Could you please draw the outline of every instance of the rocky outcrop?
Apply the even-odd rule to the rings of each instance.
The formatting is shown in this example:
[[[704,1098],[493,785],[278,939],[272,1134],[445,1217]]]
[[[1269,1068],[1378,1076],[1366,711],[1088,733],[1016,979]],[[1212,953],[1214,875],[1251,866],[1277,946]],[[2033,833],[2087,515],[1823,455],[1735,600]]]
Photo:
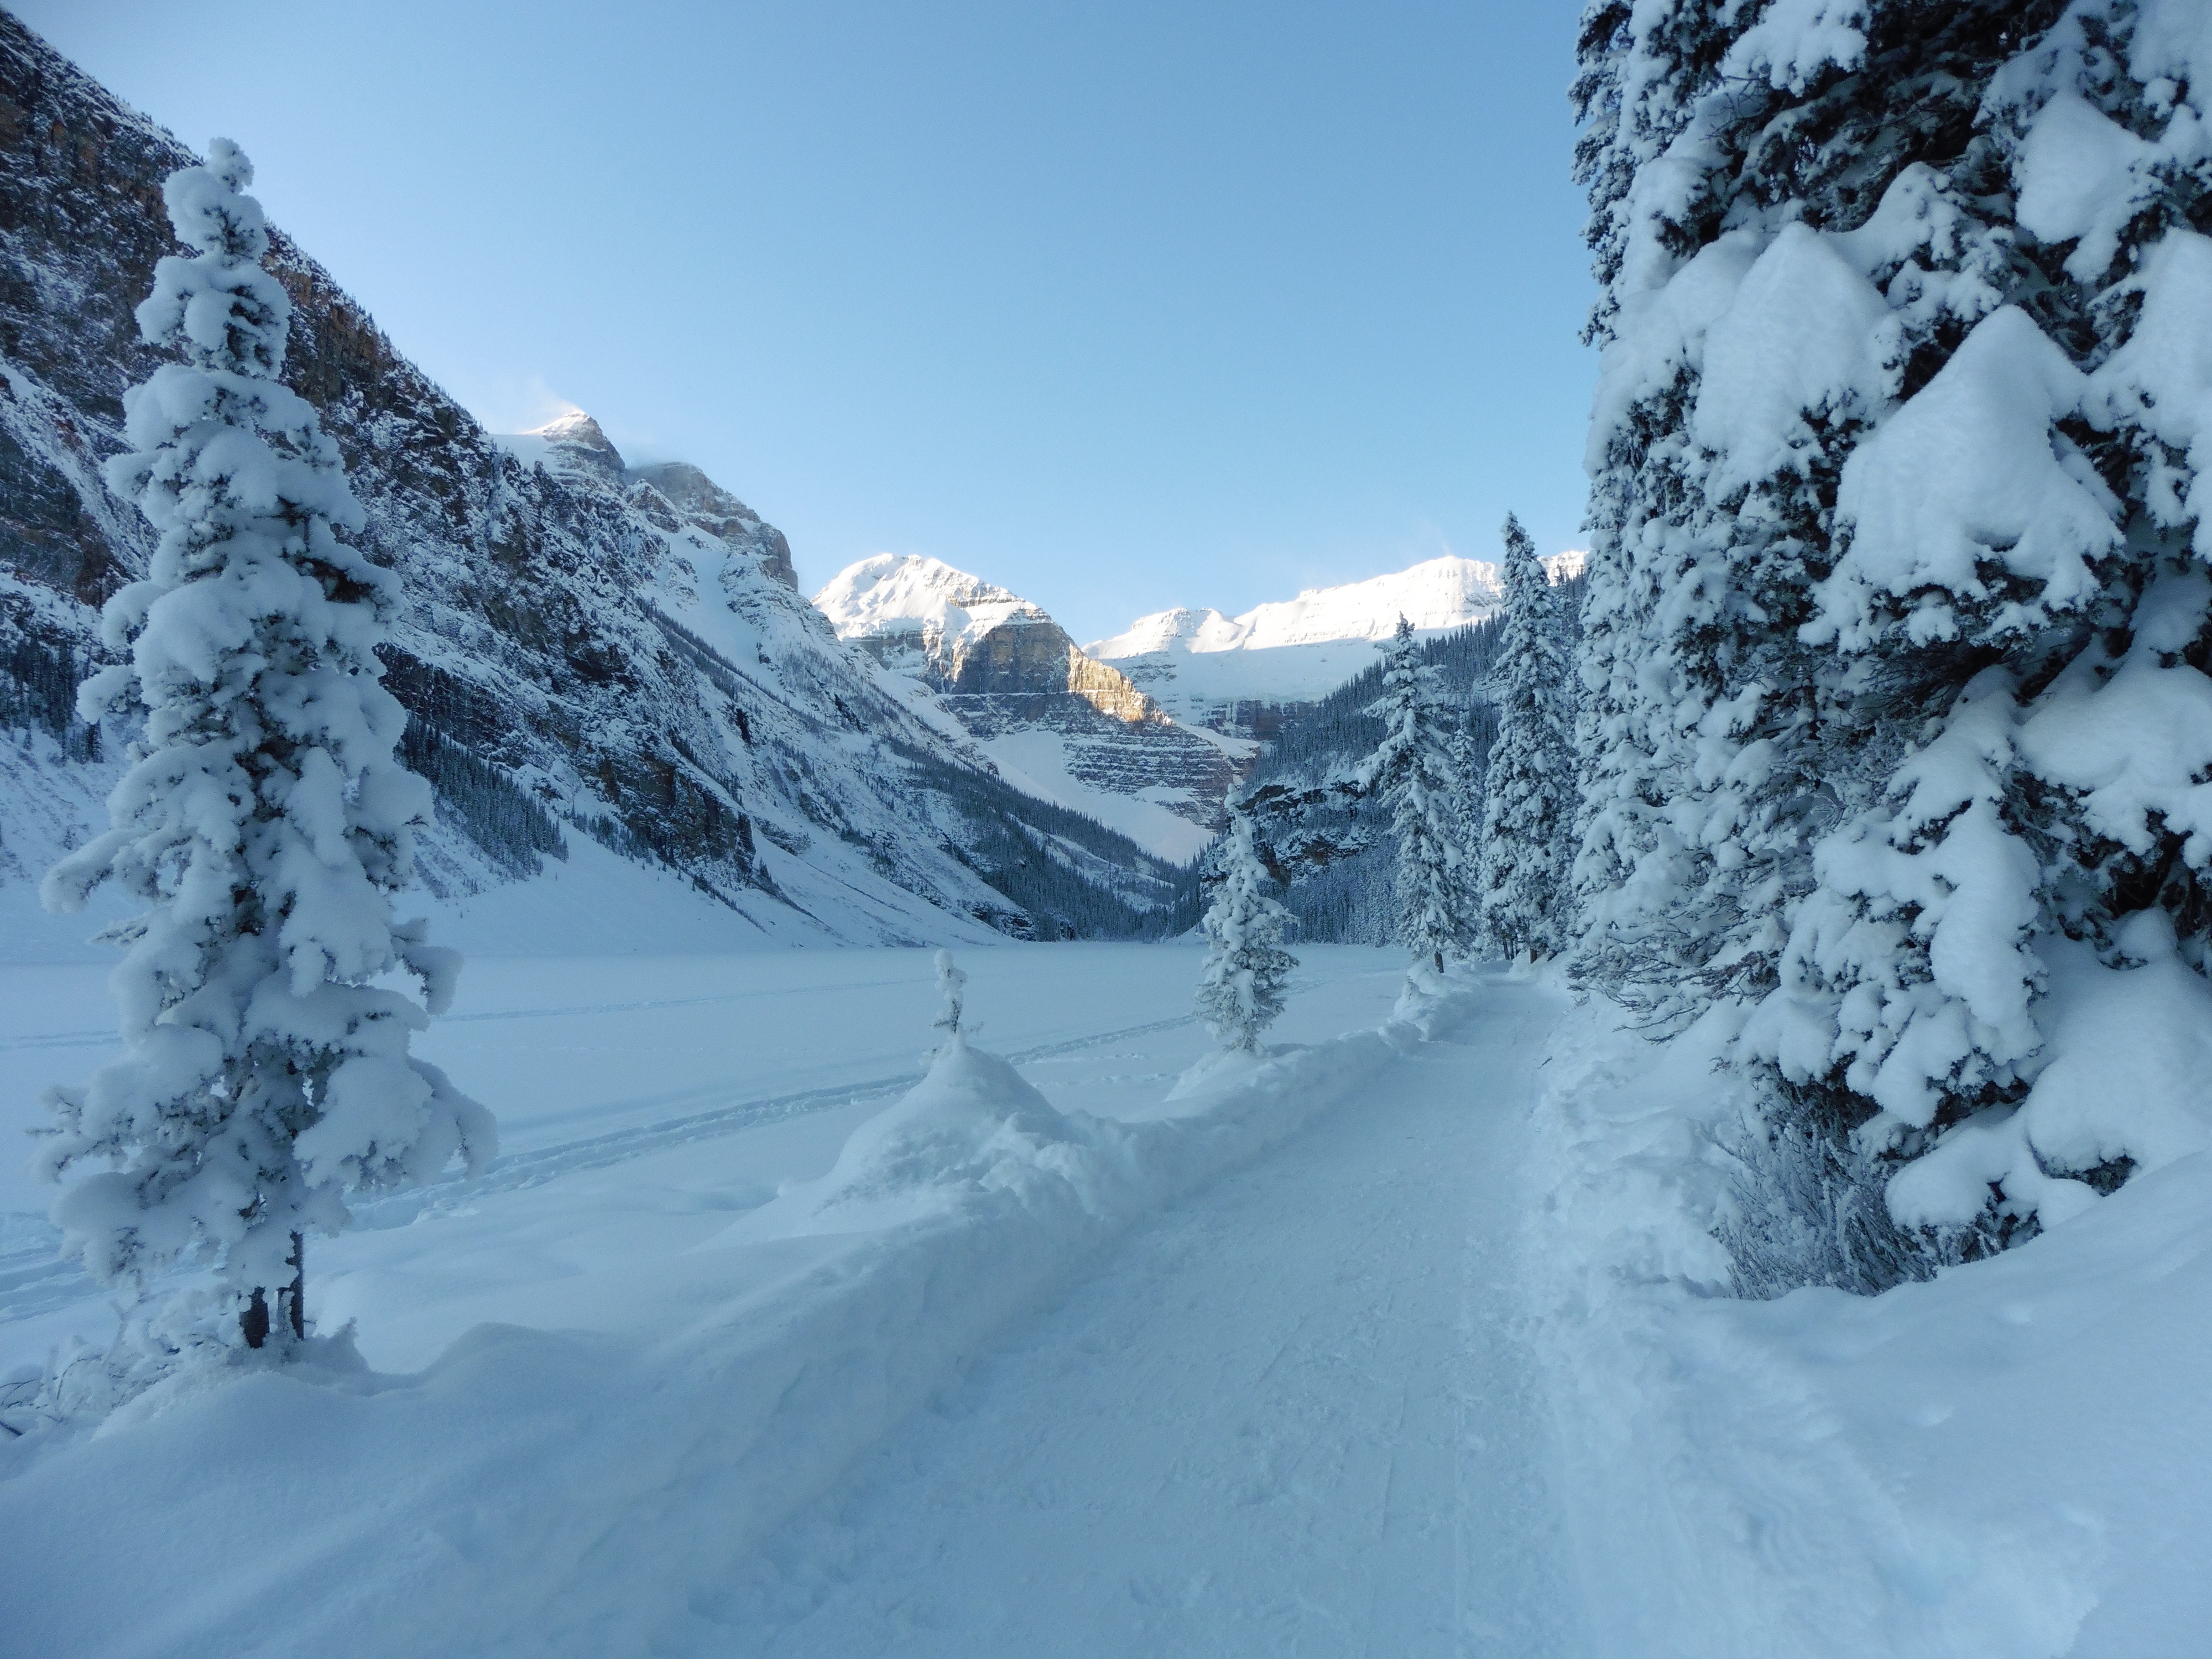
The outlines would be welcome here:
[[[1161,721],[1166,717],[1126,676],[1085,653],[1039,605],[937,560],[916,556],[878,555],[840,571],[814,599],[842,637],[890,666],[949,696],[1077,695],[1103,713],[1126,722]]]
[[[1178,725],[1125,674],[1082,651],[1041,606],[934,559],[882,554],[841,571],[815,599],[842,638],[874,655],[888,669],[920,683],[1016,783],[1113,822],[1156,852],[1178,859],[1195,852],[1219,825],[1223,795],[1249,756],[1249,747]]]
[[[781,532],[761,520],[737,499],[689,463],[675,462],[631,469],[627,475],[634,483],[653,489],[683,517],[754,557],[763,574],[796,592],[799,586],[788,544]]]
[[[694,465],[682,461],[629,467],[593,418],[575,410],[532,432],[499,437],[499,444],[527,465],[539,465],[578,483],[621,489],[629,505],[665,532],[675,533],[688,525],[717,538],[756,563],[763,574],[796,591],[797,578],[785,536]]]
[[[526,460],[490,436],[402,356],[325,271],[280,232],[270,263],[295,302],[286,382],[319,408],[368,515],[362,544],[404,578],[406,604],[387,655],[389,684],[411,713],[410,760],[440,781],[441,825],[453,836],[514,838],[503,868],[528,866],[580,829],[630,856],[663,863],[747,915],[797,912],[848,938],[927,938],[945,911],[1020,931],[1040,926],[1037,878],[1012,869],[1035,854],[1060,872],[1082,866],[1073,910],[1139,925],[1131,904],[1166,894],[1166,872],[1124,841],[1041,814],[962,738],[919,717],[794,590],[784,538],[694,467],[630,468],[587,417],[535,435],[543,453]],[[68,766],[98,744],[39,699],[97,655],[96,605],[143,564],[149,533],[133,507],[107,495],[98,465],[121,447],[122,394],[160,361],[137,338],[131,312],[171,243],[159,187],[191,154],[0,12],[0,717],[46,728],[40,766]]]
[[[1115,669],[1085,654],[1070,641],[1067,647],[1066,690],[1089,702],[1101,713],[1128,724],[1141,721],[1166,722],[1169,717],[1125,675]]]

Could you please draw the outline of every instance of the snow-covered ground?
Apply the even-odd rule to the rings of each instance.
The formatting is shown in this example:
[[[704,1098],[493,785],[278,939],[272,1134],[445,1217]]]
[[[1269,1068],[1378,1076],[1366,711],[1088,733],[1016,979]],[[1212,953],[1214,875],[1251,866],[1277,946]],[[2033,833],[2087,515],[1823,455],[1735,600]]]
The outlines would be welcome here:
[[[848,951],[661,958],[486,960],[471,964],[454,1012],[419,1047],[501,1115],[504,1155],[485,1177],[363,1207],[360,1229],[312,1250],[310,1310],[324,1331],[356,1319],[366,1372],[242,1376],[184,1398],[140,1402],[89,1438],[40,1435],[0,1446],[0,1529],[11,1557],[0,1601],[9,1650],[46,1654],[631,1652],[708,1629],[689,1608],[730,1583],[775,1527],[965,1365],[993,1329],[1048,1297],[1103,1243],[1213,1171],[1258,1155],[1392,1060],[1372,1030],[1398,992],[1395,963],[1369,951],[1316,950],[1283,1033],[1318,1044],[1279,1068],[1170,1103],[1174,1079],[1211,1045],[1188,1013],[1197,953],[1185,947],[1008,947],[966,952],[971,1018],[1060,1109],[1034,1112],[1038,1143],[992,1141],[971,1177],[947,1154],[838,1176],[848,1139],[915,1085],[936,1001],[926,952]],[[9,1124],[28,1127],[39,1083],[80,1076],[103,1048],[96,967],[0,969]],[[88,1282],[53,1265],[34,1188],[12,1171],[0,1304],[0,1367],[34,1365],[73,1333],[101,1341],[114,1321]],[[263,1623],[254,1607],[296,1572],[325,1587],[296,1618]],[[121,1595],[91,1563],[118,1549],[146,1565]]]
[[[1529,986],[1498,985],[1280,1152],[1132,1231],[1054,1305],[1006,1327],[960,1379],[773,1537],[708,1609],[717,1629],[699,1651],[762,1656],[939,1655],[1547,1654],[1574,1650],[1575,1599],[1564,1594],[1549,1431],[1533,1392],[1524,1324],[1511,1316],[1534,1056],[1561,1000]]]
[[[1029,794],[1085,814],[1128,838],[1154,855],[1183,864],[1199,857],[1215,839],[1216,832],[1174,810],[1190,807],[1190,790],[1154,784],[1129,793],[1093,787],[1076,775],[1077,746],[1063,734],[1047,728],[1006,731],[976,743],[1008,782]],[[1218,746],[1232,763],[1249,758],[1256,744],[1193,726],[1194,734]]]
[[[2146,1174],[2004,1255],[1869,1298],[1815,1287],[1765,1302],[1728,1297],[1726,1262],[1703,1224],[1721,1194],[1720,1159],[1698,1131],[1734,1104],[1713,1064],[1723,1035],[1716,1018],[1662,1051],[1628,1033],[1598,1004],[1571,1012],[1553,1030],[1532,1153],[1526,1292],[1566,1455],[1561,1480],[1592,1655],[1674,1653],[1705,1659],[1881,1656],[2123,1659],[2212,1652],[2212,1425],[2203,1402],[2212,1366],[2212,1162],[2200,1151]]]
[[[421,1049],[501,1115],[504,1152],[486,1176],[363,1206],[360,1229],[310,1251],[310,1308],[324,1332],[355,1320],[362,1368],[240,1375],[129,1407],[100,1429],[0,1441],[0,1650],[49,1656],[1342,1654],[2124,1656],[2196,1652],[2211,1609],[2212,1448],[2201,1404],[2212,1266],[2212,1176],[2185,1157],[2008,1256],[1871,1300],[1808,1291],[1768,1304],[1729,1300],[1704,1216],[1717,1178],[1691,1126],[1725,1096],[1694,1041],[1659,1052],[1544,984],[1474,974],[1418,1025],[1390,1021],[1401,977],[1392,953],[1308,945],[1273,1062],[1179,1079],[1211,1046],[1188,1015],[1197,952],[1184,945],[1008,945],[962,951],[973,1037],[917,1085],[938,1003],[927,952],[884,950],[478,959]],[[29,1126],[39,1084],[81,1077],[106,1047],[98,967],[0,967],[0,1126]],[[93,1287],[52,1262],[40,1188],[0,1169],[0,1376],[114,1324]]]
[[[365,1229],[318,1249],[316,1317],[333,1325],[360,1313],[363,1350],[377,1365],[420,1365],[464,1328],[436,1316],[410,1284],[391,1314],[367,1302],[392,1251],[453,1259],[438,1295],[471,1299],[483,1290],[470,1237],[512,1257],[518,1212],[486,1207],[491,1194],[533,1193],[555,1177],[605,1169],[643,1208],[723,1219],[829,1166],[848,1133],[916,1080],[938,1006],[928,951],[846,950],[635,957],[513,957],[471,959],[453,1009],[415,1047],[498,1116],[502,1158],[485,1179],[363,1206]],[[983,1045],[1013,1057],[1064,1106],[1114,1116],[1153,1110],[1177,1073],[1212,1046],[1189,1011],[1199,954],[1194,948],[1078,945],[962,951]],[[38,1097],[50,1083],[78,1081],[114,1052],[102,967],[65,963],[0,968],[0,1135],[13,1141],[46,1118]],[[1382,1018],[1397,988],[1390,963],[1373,951],[1317,946],[1291,1020],[1297,1036],[1326,1036]],[[72,1328],[100,1336],[106,1303],[71,1272],[66,1300],[43,1271],[38,1294],[0,1287],[0,1365],[20,1364]],[[39,1255],[50,1194],[17,1155],[0,1163],[0,1226],[19,1251],[4,1267]],[[560,1194],[538,1197],[565,1251],[582,1248]],[[642,1199],[640,1182],[712,1194],[712,1197]],[[437,1228],[404,1228],[419,1210],[438,1219]],[[618,1208],[624,1200],[603,1194],[589,1204]],[[516,1317],[506,1303],[482,1317]],[[702,1224],[671,1221],[679,1235]]]

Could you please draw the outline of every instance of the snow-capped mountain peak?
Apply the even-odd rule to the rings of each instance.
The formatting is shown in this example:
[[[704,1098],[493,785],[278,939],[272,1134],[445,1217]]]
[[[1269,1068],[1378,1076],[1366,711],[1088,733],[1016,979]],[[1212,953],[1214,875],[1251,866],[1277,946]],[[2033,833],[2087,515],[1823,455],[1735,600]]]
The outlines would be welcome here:
[[[1190,858],[1211,840],[1223,791],[1247,750],[1173,724],[1125,675],[1085,654],[1040,605],[933,558],[883,553],[847,567],[822,588],[814,600],[841,638],[868,653],[890,672],[914,682],[917,708],[953,722],[1021,789],[1105,823],[1159,856]]]
[[[581,410],[570,410],[542,426],[518,434],[495,434],[495,441],[526,465],[541,465],[555,473],[579,474],[601,482],[620,483],[624,471],[623,459],[593,417]]]
[[[925,635],[944,641],[943,649],[951,653],[1012,621],[1048,621],[1041,607],[1010,592],[933,558],[915,555],[879,554],[861,561],[838,573],[814,598],[814,605],[823,612],[842,638],[876,638],[893,635]]]
[[[1203,609],[1177,608],[1142,616],[1121,634],[1092,644],[1085,648],[1093,656],[1132,656],[1161,651],[1219,651],[1237,648],[1243,641],[1246,629],[1242,619],[1231,618],[1210,607]]]

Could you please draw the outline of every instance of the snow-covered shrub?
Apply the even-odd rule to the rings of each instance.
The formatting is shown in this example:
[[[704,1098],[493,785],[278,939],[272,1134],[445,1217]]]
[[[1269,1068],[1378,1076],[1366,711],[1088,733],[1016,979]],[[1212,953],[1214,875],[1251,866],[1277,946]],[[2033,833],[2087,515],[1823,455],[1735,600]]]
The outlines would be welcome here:
[[[1913,1271],[2027,1235],[2148,1158],[2157,1106],[2114,1096],[2042,1133],[2035,1100],[2059,1060],[2050,972],[2077,941],[2118,973],[2204,960],[2212,764],[2212,583],[2191,499],[2212,412],[2212,161],[2196,58],[2212,54],[2195,0],[2079,0],[2071,6],[1887,0],[1716,7],[1598,2],[1584,12],[1580,101],[1605,361],[1591,444],[1594,550],[1582,662],[1588,787],[1578,872],[1592,918],[1581,971],[1664,1022],[1728,999],[1752,1011],[1735,1057],[1767,1078],[1767,1146],[1820,1147],[1767,1162],[1778,1190],[1807,1188],[1801,1170],[1878,1169],[1890,1221],[1918,1243]],[[1865,1279],[1897,1276],[1887,1239],[1866,1247]]]
[[[1053,1233],[1064,1227],[1085,1228],[1097,1214],[1127,1199],[1127,1137],[1119,1125],[1078,1114],[1062,1114],[1004,1058],[969,1042],[981,1028],[965,1018],[966,973],[941,949],[933,960],[942,1010],[931,1024],[942,1040],[924,1055],[925,1074],[897,1102],[856,1127],[825,1176],[784,1192],[770,1205],[741,1220],[725,1238],[822,1231],[846,1231],[965,1208],[974,1218],[993,1210],[1026,1212],[1030,1242],[1058,1243]]]
[[[1282,1012],[1285,988],[1297,960],[1282,947],[1291,915],[1270,892],[1273,881],[1259,854],[1252,817],[1232,799],[1219,859],[1219,878],[1201,923],[1208,945],[1194,999],[1200,1016],[1223,1048],[1257,1053],[1261,1035]]]
[[[1491,688],[1498,726],[1482,783],[1477,903],[1480,935],[1505,956],[1555,957],[1572,937],[1571,836],[1577,794],[1571,696],[1571,643],[1562,605],[1518,520],[1510,516],[1504,526],[1503,631]]]
[[[494,1152],[491,1117],[408,1049],[411,1035],[450,1000],[458,957],[427,945],[423,923],[394,924],[390,899],[411,879],[412,830],[430,809],[429,789],[393,759],[405,714],[380,685],[375,650],[399,601],[397,581],[338,537],[362,524],[338,453],[308,404],[279,383],[290,313],[286,291],[261,265],[269,240],[245,155],[218,139],[207,166],[179,169],[164,186],[171,221],[193,256],[164,258],[137,318],[145,340],[184,351],[126,398],[129,452],[108,464],[110,487],[135,497],[161,538],[146,578],[117,592],[102,613],[106,646],[128,659],[96,673],[80,691],[82,717],[137,715],[143,728],[109,805],[113,827],[55,867],[43,890],[52,908],[76,909],[96,884],[111,880],[148,908],[111,934],[126,952],[112,979],[127,1052],[80,1088],[55,1089],[44,1169],[68,1183],[52,1209],[68,1249],[100,1281],[132,1287],[181,1258],[208,1262],[222,1288],[215,1334],[258,1346],[270,1331],[305,1333],[300,1289],[304,1234],[337,1232],[349,1219],[343,1194],[425,1180],[459,1157],[475,1169]],[[398,969],[417,976],[428,1007],[378,981]]]
[[[1421,659],[1409,623],[1402,616],[1384,653],[1382,696],[1368,709],[1384,721],[1381,741],[1362,766],[1357,784],[1390,808],[1397,857],[1395,891],[1399,936],[1418,964],[1426,961],[1441,970],[1445,952],[1462,947],[1472,933],[1471,864],[1462,840],[1463,787],[1453,763],[1453,719],[1438,668]]]

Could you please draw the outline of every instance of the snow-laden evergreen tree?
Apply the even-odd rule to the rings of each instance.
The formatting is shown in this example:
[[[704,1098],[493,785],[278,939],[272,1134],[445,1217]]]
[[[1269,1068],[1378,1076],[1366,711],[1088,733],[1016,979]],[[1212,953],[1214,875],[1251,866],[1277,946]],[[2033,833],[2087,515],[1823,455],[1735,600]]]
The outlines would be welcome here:
[[[134,1286],[179,1258],[215,1267],[246,1345],[306,1328],[301,1289],[304,1235],[343,1228],[348,1189],[386,1188],[432,1177],[457,1157],[478,1168],[495,1146],[491,1117],[409,1049],[410,1036],[449,1000],[458,957],[427,945],[423,924],[394,925],[391,896],[411,880],[412,830],[430,808],[428,788],[393,759],[406,715],[380,683],[375,649],[400,601],[397,580],[339,538],[362,522],[337,451],[308,404],[278,383],[289,332],[289,296],[261,263],[270,242],[245,155],[219,139],[206,166],[179,169],[164,185],[171,222],[192,256],[164,258],[137,318],[145,341],[184,353],[126,397],[128,452],[108,464],[110,487],[135,497],[161,538],[146,578],[117,592],[102,613],[106,642],[130,660],[94,675],[79,694],[83,718],[138,715],[143,728],[109,805],[113,827],[57,866],[44,888],[50,907],[73,910],[104,880],[148,907],[112,934],[126,952],[113,977],[127,1052],[81,1087],[51,1091],[58,1121],[42,1160],[52,1177],[72,1176],[52,1209],[66,1244],[101,1282]],[[375,981],[398,969],[417,976],[428,1006]]]
[[[1229,807],[1229,823],[1220,850],[1218,878],[1201,924],[1208,945],[1194,998],[1200,1015],[1223,1048],[1258,1054],[1262,1033],[1282,1012],[1285,989],[1297,959],[1282,947],[1291,915],[1272,895],[1273,878],[1261,859],[1251,816],[1232,799]]]
[[[1493,737],[1494,716],[1480,686],[1469,689],[1452,728],[1449,753],[1456,788],[1454,814],[1455,838],[1461,848],[1468,884],[1462,910],[1458,951],[1472,955],[1486,948],[1480,911],[1481,840],[1483,819],[1486,811],[1486,781],[1487,744]]]
[[[2054,973],[2203,958],[2212,832],[2197,780],[2212,773],[2212,574],[2192,499],[2212,398],[2212,148],[2204,142],[2212,55],[2201,1],[1775,0],[1741,7],[1598,0],[1584,12],[1580,100],[1605,360],[1591,443],[1594,548],[1582,661],[1588,789],[1578,872],[1594,921],[1583,971],[1632,1001],[1687,1016],[1722,998],[1753,1009],[1738,1054],[1765,1079],[1767,1183],[1735,1238],[1747,1284],[1811,1277],[1868,1286],[2004,1242],[2083,1203],[2171,1145],[2150,1104],[2067,1095],[2044,1008]]]
[[[1481,741],[1484,709],[1479,692],[1470,692],[1453,726],[1449,746],[1452,767],[1459,787],[1454,812],[1460,843],[1479,864],[1480,836],[1486,807],[1485,779],[1486,753]],[[1471,939],[1463,942],[1471,946],[1474,941]]]
[[[1441,972],[1447,952],[1459,950],[1471,933],[1472,865],[1462,840],[1460,804],[1465,793],[1452,757],[1452,715],[1437,668],[1420,659],[1410,623],[1401,616],[1394,637],[1385,647],[1382,695],[1368,709],[1385,722],[1382,740],[1361,767],[1357,784],[1390,807],[1397,860],[1394,893],[1399,936],[1416,961]]]
[[[1572,836],[1577,799],[1571,710],[1571,652],[1564,607],[1518,519],[1509,516],[1504,527],[1503,629],[1491,686],[1498,722],[1485,771],[1479,850],[1478,917],[1481,936],[1504,956],[1556,957],[1571,940],[1573,918]]]

